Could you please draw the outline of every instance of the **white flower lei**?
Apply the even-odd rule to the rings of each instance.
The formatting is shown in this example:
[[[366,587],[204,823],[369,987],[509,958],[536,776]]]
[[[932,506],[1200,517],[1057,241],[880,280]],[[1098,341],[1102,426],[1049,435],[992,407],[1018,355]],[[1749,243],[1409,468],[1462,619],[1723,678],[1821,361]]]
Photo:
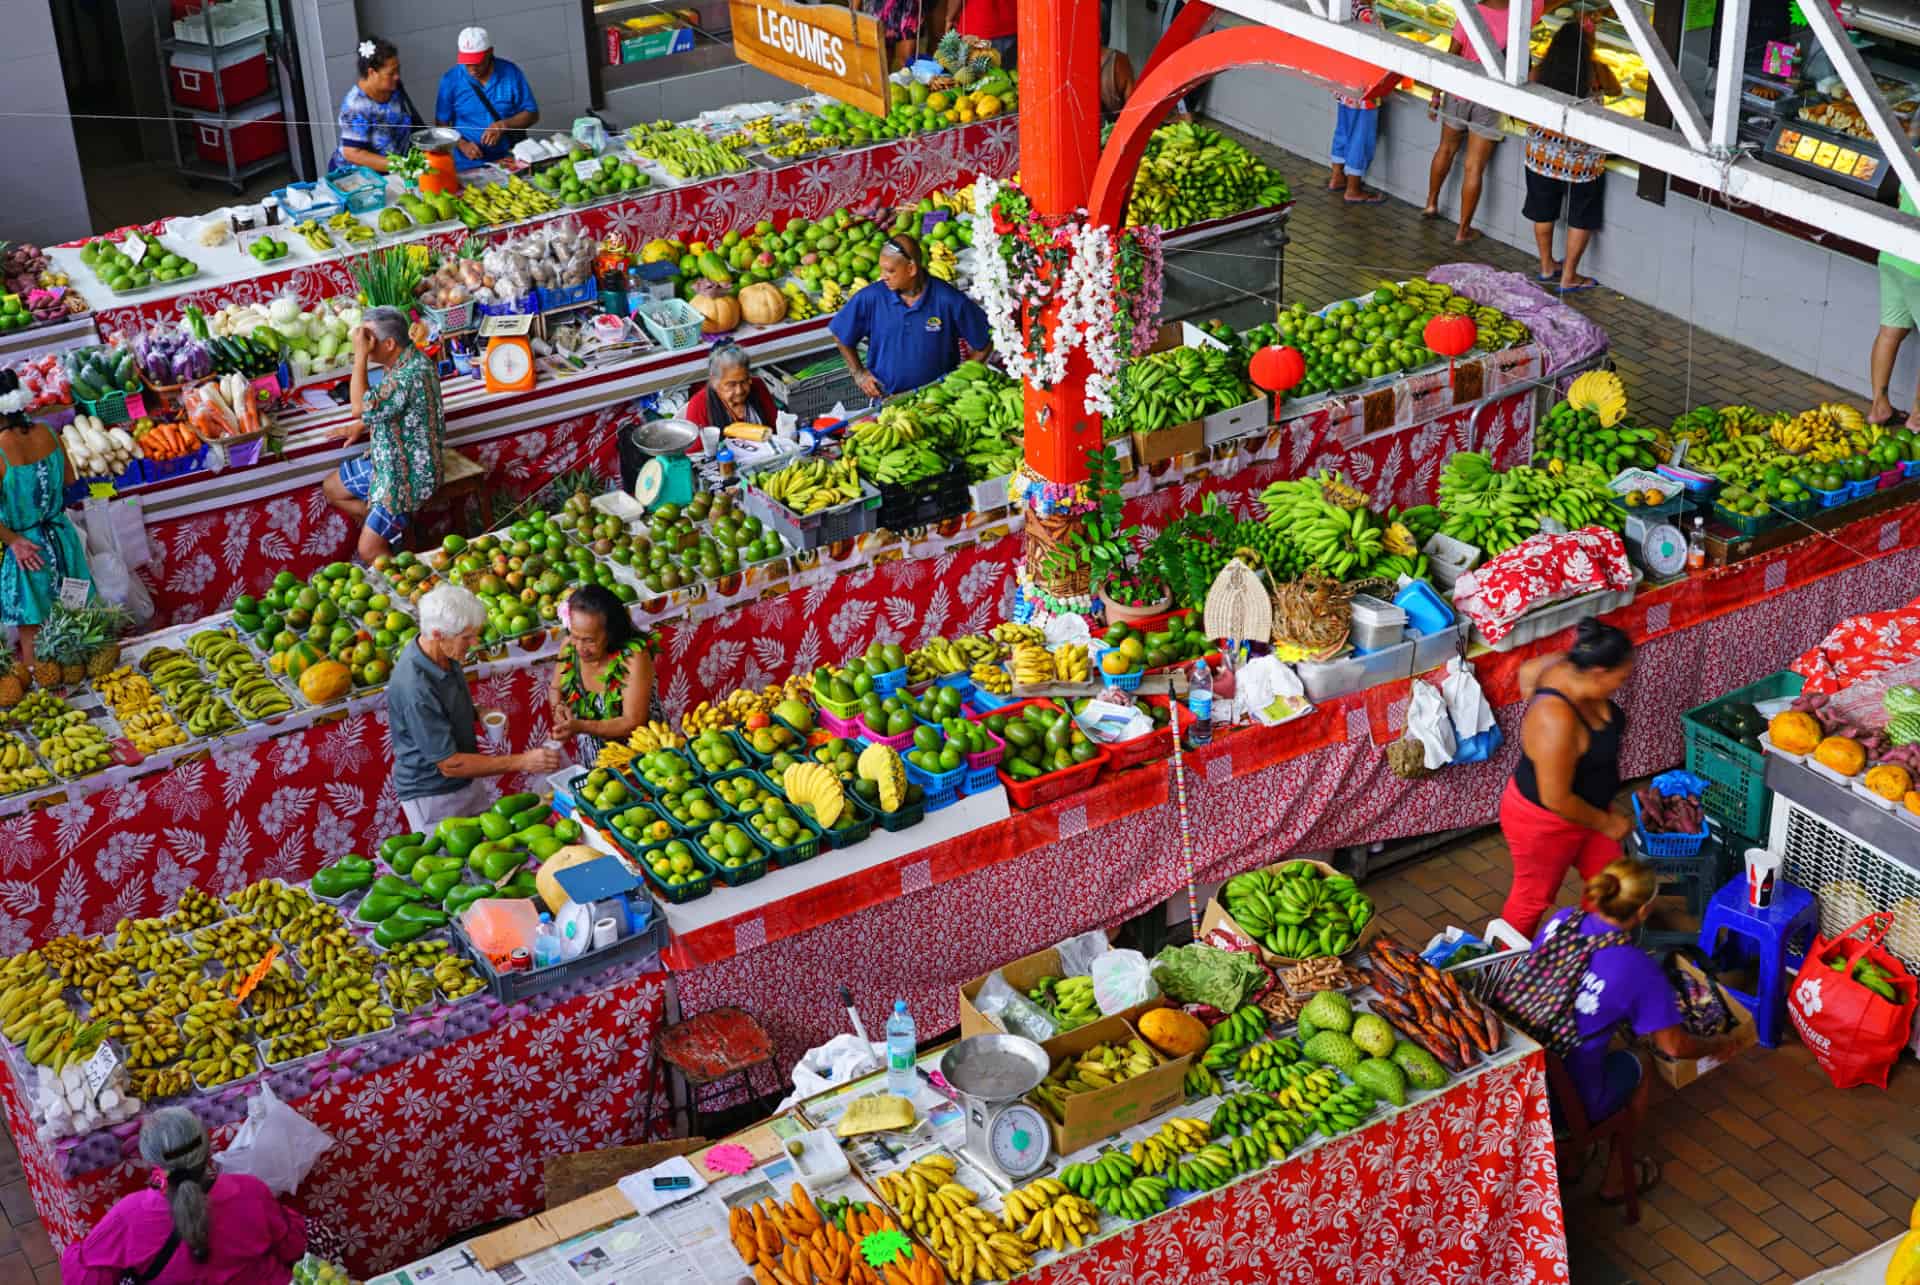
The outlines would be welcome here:
[[[991,211],[1001,187],[992,177],[982,174],[975,179],[972,219],[975,262],[972,291],[987,315],[994,348],[1010,377],[1043,386],[1019,328],[1020,305],[1012,296],[1011,284]]]
[[[1114,292],[1116,287],[1112,234],[1109,229],[1080,223],[1073,233],[1074,253],[1068,281],[1064,283],[1060,321],[1069,341],[1077,339],[1087,352],[1092,371],[1085,383],[1085,400],[1088,408],[1103,415],[1112,413],[1111,390],[1120,368],[1114,328]]]

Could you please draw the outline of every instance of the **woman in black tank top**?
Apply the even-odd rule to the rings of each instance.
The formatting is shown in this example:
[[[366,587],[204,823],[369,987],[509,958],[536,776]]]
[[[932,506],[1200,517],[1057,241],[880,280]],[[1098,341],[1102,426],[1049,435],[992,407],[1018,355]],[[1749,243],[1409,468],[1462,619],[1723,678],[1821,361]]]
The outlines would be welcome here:
[[[1610,808],[1620,785],[1619,756],[1626,725],[1625,713],[1611,698],[1632,674],[1632,640],[1622,631],[1589,618],[1580,622],[1572,650],[1536,658],[1522,667],[1519,683],[1529,703],[1521,728],[1521,757],[1501,803],[1501,826],[1514,861],[1514,882],[1501,916],[1530,938],[1541,916],[1550,907],[1569,868],[1576,867],[1589,879],[1622,853],[1621,844],[1632,828],[1629,817]]]

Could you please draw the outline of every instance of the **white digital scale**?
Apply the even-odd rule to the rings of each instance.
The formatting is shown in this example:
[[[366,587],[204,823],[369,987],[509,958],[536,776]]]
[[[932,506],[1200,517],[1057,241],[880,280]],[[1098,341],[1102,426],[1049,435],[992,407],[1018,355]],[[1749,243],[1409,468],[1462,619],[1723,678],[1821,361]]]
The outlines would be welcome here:
[[[1052,1135],[1046,1118],[1037,1108],[1021,1099],[1044,1079],[1050,1069],[1047,1054],[1039,1044],[1015,1035],[982,1035],[961,1040],[943,1054],[939,1070],[965,1113],[967,1129],[963,1151],[969,1160],[989,1174],[1014,1184],[1026,1180],[1047,1167]]]

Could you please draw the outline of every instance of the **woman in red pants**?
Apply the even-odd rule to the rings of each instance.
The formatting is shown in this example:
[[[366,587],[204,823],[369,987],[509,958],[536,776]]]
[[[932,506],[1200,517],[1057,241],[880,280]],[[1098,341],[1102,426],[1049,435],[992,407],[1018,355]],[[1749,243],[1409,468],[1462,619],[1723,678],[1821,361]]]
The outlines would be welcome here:
[[[1589,880],[1622,854],[1621,842],[1631,830],[1630,818],[1610,809],[1620,784],[1619,754],[1626,716],[1610,697],[1630,678],[1633,664],[1632,641],[1623,631],[1590,618],[1580,622],[1572,650],[1530,660],[1520,671],[1521,694],[1530,702],[1521,727],[1521,759],[1502,796],[1500,822],[1514,862],[1514,880],[1501,916],[1529,939],[1571,867]]]

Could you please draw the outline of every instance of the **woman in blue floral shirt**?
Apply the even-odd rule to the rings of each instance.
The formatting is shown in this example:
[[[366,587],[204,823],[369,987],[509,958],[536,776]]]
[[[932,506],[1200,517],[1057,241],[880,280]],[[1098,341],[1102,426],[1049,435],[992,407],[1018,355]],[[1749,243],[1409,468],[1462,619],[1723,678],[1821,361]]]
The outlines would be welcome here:
[[[358,48],[357,82],[343,97],[337,119],[339,141],[329,163],[329,171],[355,165],[385,173],[391,155],[405,153],[418,118],[401,82],[400,60],[395,46],[383,38],[362,39]]]
[[[368,451],[348,459],[323,480],[323,492],[334,508],[363,523],[356,550],[364,563],[390,553],[413,517],[441,485],[444,415],[437,369],[412,343],[406,317],[394,308],[370,308],[354,334],[354,363],[350,389],[352,406],[358,416],[340,435],[350,447],[364,430],[370,437]],[[377,362],[386,369],[379,387],[369,388],[369,362]]]

